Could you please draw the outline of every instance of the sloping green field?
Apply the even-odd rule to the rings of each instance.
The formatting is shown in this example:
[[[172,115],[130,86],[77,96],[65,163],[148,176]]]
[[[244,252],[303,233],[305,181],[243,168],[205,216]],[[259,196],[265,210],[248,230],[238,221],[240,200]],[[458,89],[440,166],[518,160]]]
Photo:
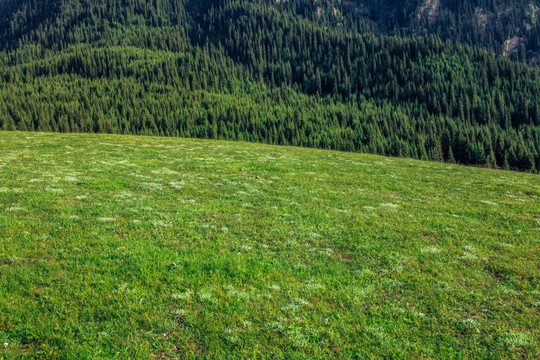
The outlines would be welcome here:
[[[40,134],[0,132],[0,358],[125,359],[174,358],[341,358],[430,358],[435,359],[538,358],[540,351],[540,268],[540,177],[535,175],[348,153],[226,142],[125,136]]]

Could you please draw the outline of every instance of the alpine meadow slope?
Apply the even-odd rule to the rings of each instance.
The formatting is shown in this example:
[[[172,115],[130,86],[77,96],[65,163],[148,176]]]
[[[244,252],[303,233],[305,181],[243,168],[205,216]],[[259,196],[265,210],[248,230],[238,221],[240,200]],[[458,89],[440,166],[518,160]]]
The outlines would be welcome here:
[[[540,178],[540,0],[48,0],[0,0],[0,359],[540,359]]]
[[[151,2],[140,0],[55,0],[51,1],[1,0],[0,5],[0,130],[142,134],[236,140],[362,152],[536,172],[540,165],[540,68],[533,65],[538,57],[539,1],[407,1],[403,7],[396,1],[338,1],[156,0]]]
[[[540,189],[538,175],[350,153],[234,142],[137,136],[0,132],[0,358],[102,359],[281,358],[351,359],[374,358],[535,359],[539,353],[539,273]]]

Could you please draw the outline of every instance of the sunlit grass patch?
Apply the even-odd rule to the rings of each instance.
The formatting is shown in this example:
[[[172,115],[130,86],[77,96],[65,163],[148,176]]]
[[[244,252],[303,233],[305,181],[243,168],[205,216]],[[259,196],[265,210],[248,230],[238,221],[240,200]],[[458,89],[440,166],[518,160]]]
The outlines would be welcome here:
[[[283,147],[195,140],[117,136],[40,134],[27,139],[23,133],[0,133],[0,249],[0,346],[0,358],[99,358],[146,359],[157,353],[164,358],[251,358],[261,354],[275,354],[275,358],[504,358],[535,358],[539,351],[539,317],[538,266],[540,215],[538,176],[401,159]]]

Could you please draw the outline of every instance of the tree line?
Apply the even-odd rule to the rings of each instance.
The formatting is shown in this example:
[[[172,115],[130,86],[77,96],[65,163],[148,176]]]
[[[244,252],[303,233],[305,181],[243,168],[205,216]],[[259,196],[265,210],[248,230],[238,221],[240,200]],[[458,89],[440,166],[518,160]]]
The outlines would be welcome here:
[[[111,0],[76,2],[65,0],[51,3],[32,2],[25,8],[17,8],[19,18],[38,23],[28,30],[0,21],[0,34],[9,41],[0,54],[0,128],[8,130],[79,132],[101,132],[228,139],[364,152],[536,172],[540,165],[540,73],[538,68],[497,56],[493,52],[430,35],[412,37],[376,35],[323,21],[313,21],[300,3],[272,4],[239,0],[202,2],[158,0],[152,2]],[[51,26],[38,25],[52,14],[62,16]],[[14,7],[18,1],[6,1]]]

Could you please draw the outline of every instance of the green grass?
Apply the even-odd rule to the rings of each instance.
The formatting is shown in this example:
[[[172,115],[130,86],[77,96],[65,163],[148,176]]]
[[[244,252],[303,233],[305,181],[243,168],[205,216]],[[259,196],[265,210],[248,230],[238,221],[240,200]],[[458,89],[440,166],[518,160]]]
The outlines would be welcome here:
[[[125,359],[174,358],[341,358],[429,358],[434,359],[539,358],[539,335],[540,176],[536,175],[358,154],[229,142],[104,135],[70,135],[0,132],[0,358]]]

